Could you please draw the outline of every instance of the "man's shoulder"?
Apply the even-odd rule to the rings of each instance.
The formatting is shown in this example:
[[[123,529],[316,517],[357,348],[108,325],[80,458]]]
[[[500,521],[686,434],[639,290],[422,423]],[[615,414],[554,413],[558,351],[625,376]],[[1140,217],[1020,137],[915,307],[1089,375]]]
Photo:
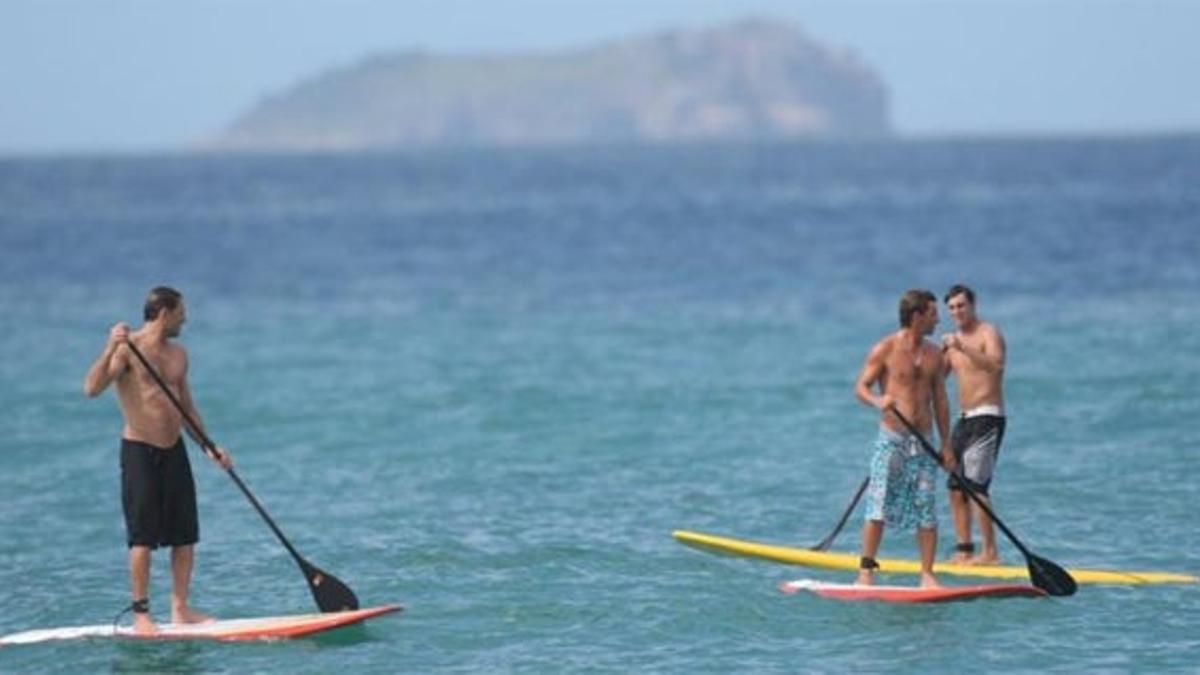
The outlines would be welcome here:
[[[183,344],[173,340],[168,340],[164,346],[164,351],[173,358],[187,359],[187,351]]]
[[[886,354],[890,351],[898,338],[898,334],[893,332],[883,336],[872,346],[871,351],[874,354]]]
[[[999,327],[995,324],[989,321],[982,321],[981,319],[979,327],[985,335],[1003,339],[1003,335]]]

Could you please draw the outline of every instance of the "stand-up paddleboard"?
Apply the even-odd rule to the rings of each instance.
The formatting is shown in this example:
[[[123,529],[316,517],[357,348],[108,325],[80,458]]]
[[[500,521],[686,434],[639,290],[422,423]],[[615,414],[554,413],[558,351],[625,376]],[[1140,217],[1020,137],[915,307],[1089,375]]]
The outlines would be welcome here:
[[[994,584],[931,588],[878,585],[861,585],[823,582],[814,580],[804,579],[781,583],[779,587],[782,592],[789,594],[808,592],[824,598],[845,601],[872,601],[894,603],[936,603],[966,601],[988,598],[1032,597],[1036,598],[1047,597],[1046,592],[1033,586],[1022,584]]]
[[[674,539],[686,545],[712,552],[756,558],[821,569],[854,571],[858,569],[860,559],[858,554],[828,552],[760,543],[682,530],[673,532]],[[1078,583],[1123,585],[1130,584],[1186,584],[1200,581],[1196,576],[1170,572],[1069,569],[1069,573]],[[1028,579],[1028,568],[1023,566],[987,565],[972,566],[937,561],[934,568],[935,573],[959,576],[1004,579]],[[880,566],[878,572],[896,574],[920,574],[920,563],[915,560],[891,559],[883,558],[878,560]]]
[[[342,612],[226,620],[197,624],[161,624],[157,633],[150,635],[135,634],[130,626],[99,625],[31,630],[0,637],[0,646],[35,643],[56,640],[67,640],[87,638],[111,638],[145,640],[208,640],[229,642],[275,640],[301,637],[360,623],[371,618],[403,610],[400,605],[386,605]]]

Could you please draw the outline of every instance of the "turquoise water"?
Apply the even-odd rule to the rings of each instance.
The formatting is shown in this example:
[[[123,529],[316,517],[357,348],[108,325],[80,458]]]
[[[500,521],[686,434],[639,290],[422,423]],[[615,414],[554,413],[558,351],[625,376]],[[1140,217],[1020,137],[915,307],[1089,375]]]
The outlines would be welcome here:
[[[233,451],[241,476],[305,557],[350,584],[364,604],[404,603],[405,613],[320,639],[254,645],[61,643],[0,650],[0,671],[675,671],[1194,671],[1200,652],[1200,586],[1082,587],[1074,598],[915,607],[843,604],[777,593],[777,582],[800,577],[846,580],[846,575],[708,555],[675,544],[669,532],[680,527],[808,547],[828,532],[865,473],[875,416],[852,399],[851,384],[869,345],[895,326],[895,302],[905,288],[970,283],[979,293],[979,312],[1007,334],[1009,425],[994,494],[997,512],[1033,551],[1065,566],[1200,572],[1200,536],[1194,520],[1200,426],[1200,139],[1185,138],[437,153],[351,156],[86,158],[0,161],[0,410],[0,631],[109,622],[127,598],[116,445],[120,422],[112,394],[85,400],[80,381],[114,321],[137,322],[145,290],[159,282],[178,286],[188,298],[192,389],[213,438]],[[193,450],[203,528],[192,598],[202,610],[229,617],[313,611],[301,573],[230,480]],[[152,599],[161,619],[167,602],[166,556],[157,555]],[[884,553],[912,558],[912,536],[889,531]],[[857,517],[836,548],[855,549]],[[1017,549],[1002,541],[1004,559],[1021,563]],[[951,543],[942,499],[943,551]]]

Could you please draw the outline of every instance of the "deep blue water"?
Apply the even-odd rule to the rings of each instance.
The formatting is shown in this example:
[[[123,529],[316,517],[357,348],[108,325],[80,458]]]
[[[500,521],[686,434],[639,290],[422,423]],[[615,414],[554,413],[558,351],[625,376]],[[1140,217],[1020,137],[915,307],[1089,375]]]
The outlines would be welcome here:
[[[1200,656],[1200,586],[1084,587],[1073,598],[918,607],[846,605],[778,594],[779,580],[850,576],[707,555],[674,544],[669,531],[682,527],[807,547],[826,534],[865,472],[875,416],[852,399],[851,384],[869,345],[896,325],[896,300],[905,289],[967,283],[979,292],[979,312],[1007,336],[1009,428],[993,494],[998,513],[1034,552],[1067,566],[1200,572],[1200,543],[1193,504],[1200,485],[1200,137],[482,151],[373,155],[0,159],[0,570],[0,631],[108,622],[127,599],[115,442],[121,425],[112,394],[88,401],[79,385],[113,321],[138,322],[145,290],[164,282],[186,293],[192,389],[212,436],[234,452],[240,474],[304,556],[349,583],[366,604],[403,602],[405,614],[324,639],[253,645],[60,643],[0,651],[0,671],[660,671],[952,670],[1191,671]],[[293,563],[228,478],[193,451],[203,527],[193,598],[202,609],[227,617],[311,611],[312,603]],[[166,558],[157,555],[152,598],[160,613],[167,605]],[[885,553],[913,557],[911,535],[888,532]],[[1004,559],[1019,564],[1022,556],[1004,541]],[[856,548],[855,524],[837,546]]]

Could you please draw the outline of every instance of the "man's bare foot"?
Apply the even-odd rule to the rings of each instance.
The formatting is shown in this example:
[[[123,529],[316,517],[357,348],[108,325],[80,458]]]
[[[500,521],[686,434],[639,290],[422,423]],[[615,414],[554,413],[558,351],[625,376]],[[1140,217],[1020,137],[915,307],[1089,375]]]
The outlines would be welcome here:
[[[869,586],[874,584],[874,573],[870,570],[859,570],[855,583],[856,585]]]
[[[209,623],[216,620],[212,617],[193,610],[188,607],[184,608],[172,611],[172,621],[176,624],[192,624]]]
[[[920,576],[920,588],[940,588],[941,586],[933,574],[922,572]]]
[[[133,630],[136,635],[152,635],[158,632],[157,626],[156,626],[148,613],[135,613],[133,616]]]
[[[998,565],[1000,561],[998,556],[994,553],[990,554],[986,553],[981,553],[964,562],[966,565],[977,566]]]

